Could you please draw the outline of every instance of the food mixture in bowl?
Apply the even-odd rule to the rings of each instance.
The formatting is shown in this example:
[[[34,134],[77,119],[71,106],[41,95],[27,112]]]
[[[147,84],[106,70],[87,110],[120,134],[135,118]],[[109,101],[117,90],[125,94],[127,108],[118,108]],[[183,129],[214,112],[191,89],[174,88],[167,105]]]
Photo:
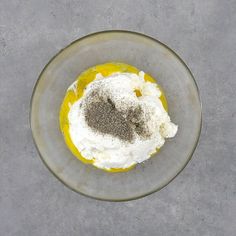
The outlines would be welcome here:
[[[90,163],[101,169],[112,172],[127,171],[137,164],[147,160],[163,146],[166,138],[174,137],[178,128],[174,123],[172,123],[168,114],[167,102],[163,91],[152,77],[132,66],[121,63],[107,63],[92,67],[80,74],[77,79],[68,89],[61,107],[60,116],[60,127],[65,139],[66,144],[73,154],[84,163]]]

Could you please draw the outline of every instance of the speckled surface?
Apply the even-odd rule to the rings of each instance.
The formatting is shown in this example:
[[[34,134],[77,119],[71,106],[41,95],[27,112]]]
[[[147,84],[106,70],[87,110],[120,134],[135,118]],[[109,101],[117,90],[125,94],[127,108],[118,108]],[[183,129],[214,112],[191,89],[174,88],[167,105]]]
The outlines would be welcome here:
[[[235,97],[236,81],[235,77],[236,71],[235,63],[236,57],[236,2],[215,0],[185,1],[128,1],[107,1],[103,0],[93,1],[41,1],[1,0],[0,5],[0,144],[0,235],[9,236],[84,235],[136,235],[189,236],[234,236],[236,231],[236,105]],[[138,31],[157,38],[171,47],[183,58],[192,71],[199,86],[203,105],[203,127],[199,145],[191,161],[181,174],[170,184],[159,192],[136,201],[117,203],[103,202],[86,198],[67,189],[48,171],[41,161],[33,144],[29,124],[29,106],[33,87],[41,70],[52,56],[72,41],[89,33],[107,29],[122,29]]]

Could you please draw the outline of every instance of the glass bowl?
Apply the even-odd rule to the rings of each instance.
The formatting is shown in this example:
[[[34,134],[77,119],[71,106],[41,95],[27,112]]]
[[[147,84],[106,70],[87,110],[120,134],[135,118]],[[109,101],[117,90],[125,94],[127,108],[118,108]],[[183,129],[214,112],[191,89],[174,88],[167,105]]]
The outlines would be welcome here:
[[[73,42],[50,60],[41,73],[34,89],[31,102],[30,122],[34,141],[41,158],[50,171],[63,183],[71,189],[77,192],[90,197],[103,200],[120,201],[136,199],[152,193],[164,187],[180,173],[189,161],[196,147],[199,138],[201,127],[201,104],[198,89],[192,74],[181,58],[167,46],[155,39],[139,33],[124,31],[106,31],[92,34],[84,37]],[[164,90],[169,106],[169,113],[173,122],[179,125],[178,134],[172,139],[167,140],[165,144],[156,155],[127,172],[111,173],[98,169],[91,165],[84,164],[72,155],[67,147],[59,127],[59,113],[61,104],[67,89],[80,73],[92,66],[110,61],[130,64],[153,76]]]

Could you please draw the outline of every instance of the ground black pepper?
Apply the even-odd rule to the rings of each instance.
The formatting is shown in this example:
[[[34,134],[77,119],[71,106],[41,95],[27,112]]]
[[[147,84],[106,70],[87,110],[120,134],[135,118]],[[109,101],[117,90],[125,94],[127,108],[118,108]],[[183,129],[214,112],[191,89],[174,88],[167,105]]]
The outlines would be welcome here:
[[[136,106],[130,107],[124,110],[120,111],[116,108],[115,104],[109,96],[109,95],[100,91],[96,91],[91,92],[89,96],[84,100],[84,108],[85,120],[89,127],[100,133],[104,134],[108,134],[118,138],[124,141],[132,142],[134,138],[134,133],[136,133],[140,136],[145,138],[149,136],[149,133],[144,121],[144,115],[141,106]]]

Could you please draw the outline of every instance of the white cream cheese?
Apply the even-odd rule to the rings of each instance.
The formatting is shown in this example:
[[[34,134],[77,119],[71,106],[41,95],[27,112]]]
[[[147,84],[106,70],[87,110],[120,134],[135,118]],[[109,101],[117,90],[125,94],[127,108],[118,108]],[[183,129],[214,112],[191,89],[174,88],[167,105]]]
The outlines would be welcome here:
[[[172,123],[160,100],[161,92],[155,83],[147,82],[144,79],[144,72],[140,72],[139,75],[131,73],[115,73],[108,77],[104,77],[100,74],[97,74],[96,79],[88,85],[84,93],[83,97],[72,105],[68,114],[70,138],[85,159],[94,160],[94,165],[100,168],[106,169],[115,168],[127,168],[150,158],[151,154],[155,153],[157,149],[164,145],[165,138],[169,138],[174,137],[177,131],[178,127]],[[125,142],[116,137],[109,135],[96,132],[87,125],[84,114],[82,103],[88,94],[92,92],[94,89],[99,87],[104,88],[112,95],[112,99],[118,109],[124,107],[124,104],[139,104],[144,112],[150,115],[147,124],[147,125],[152,134],[146,139],[141,138],[137,133],[133,142]],[[137,97],[135,91],[137,89],[141,92],[141,96]],[[73,84],[69,89],[73,89],[77,85]]]

